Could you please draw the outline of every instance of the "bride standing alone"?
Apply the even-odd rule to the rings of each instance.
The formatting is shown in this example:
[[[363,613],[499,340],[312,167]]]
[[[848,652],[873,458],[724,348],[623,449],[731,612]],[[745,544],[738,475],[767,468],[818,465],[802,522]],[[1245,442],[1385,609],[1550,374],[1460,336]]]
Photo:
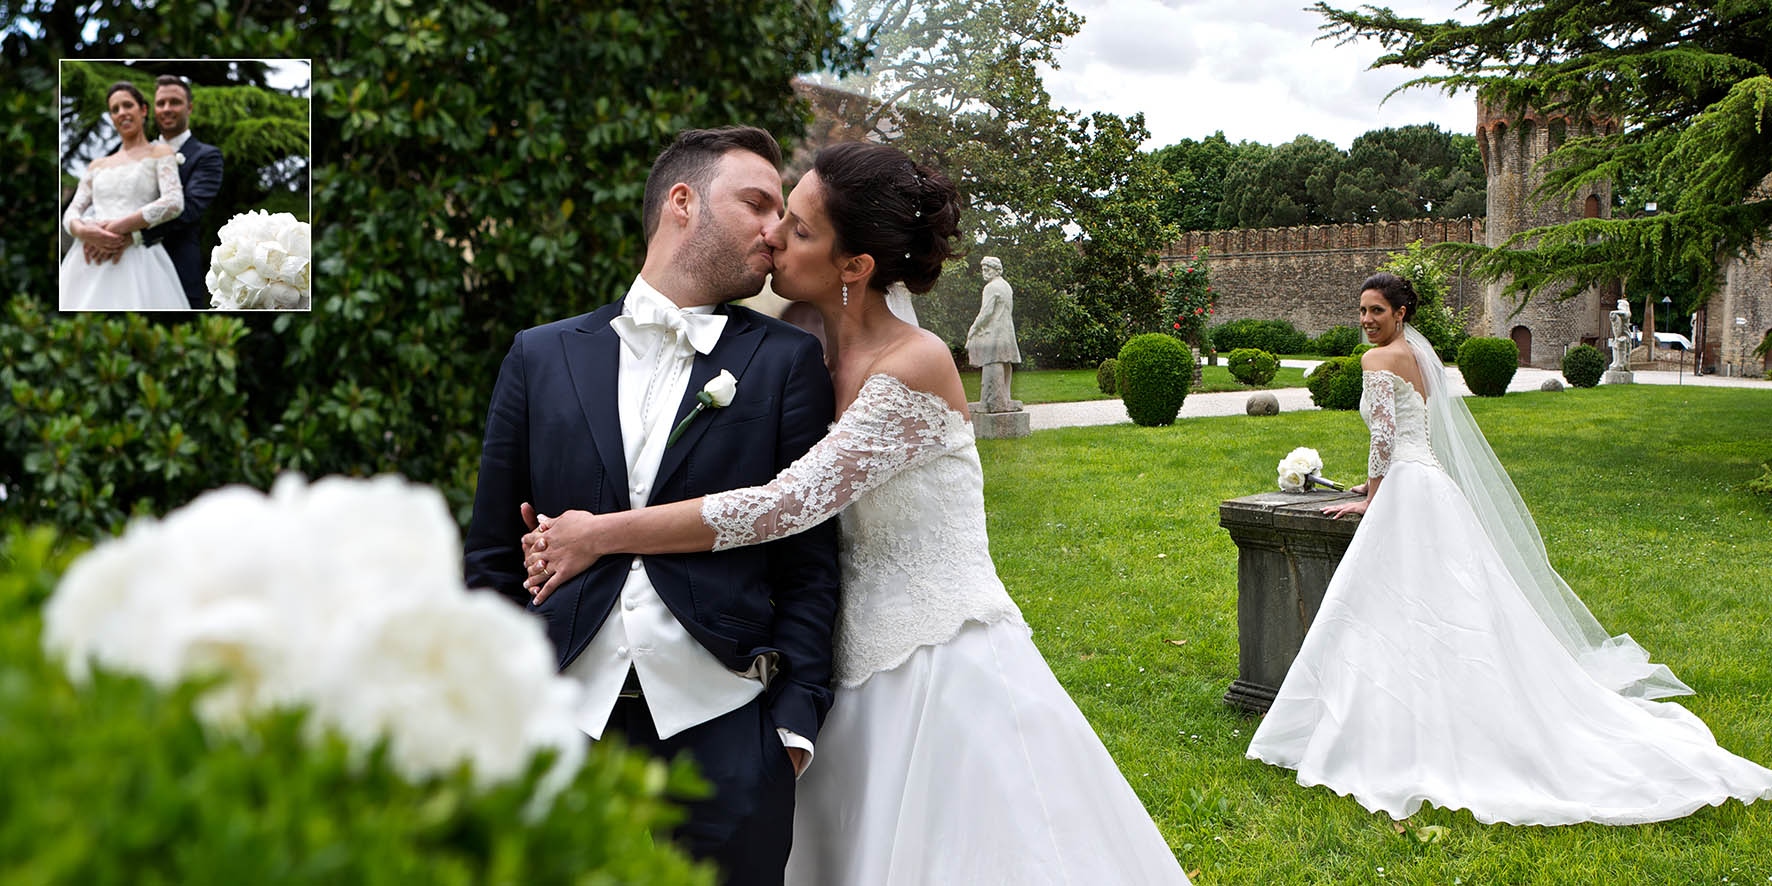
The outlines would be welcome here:
[[[1707,805],[1772,798],[1772,770],[1724,751],[1703,722],[1679,704],[1649,700],[1692,692],[1627,635],[1610,637],[1551,567],[1532,518],[1459,397],[1449,391],[1445,371],[1424,337],[1410,325],[1417,299],[1408,280],[1378,273],[1363,283],[1359,318],[1375,348],[1364,355],[1361,413],[1372,433],[1366,499],[1324,511],[1365,514],[1274,702],[1251,741],[1247,756],[1296,770],[1300,785],[1322,785],[1400,820],[1427,803],[1468,810],[1481,822],[1541,825],[1642,823],[1683,817]]]
[[[122,143],[119,150],[89,165],[63,218],[64,227],[82,243],[68,250],[60,266],[60,310],[189,310],[189,306],[174,265],[161,244],[141,245],[139,231],[179,217],[185,203],[177,165],[180,156],[167,144],[149,142],[144,129],[149,107],[141,91],[128,82],[117,82],[107,92],[106,105]]]

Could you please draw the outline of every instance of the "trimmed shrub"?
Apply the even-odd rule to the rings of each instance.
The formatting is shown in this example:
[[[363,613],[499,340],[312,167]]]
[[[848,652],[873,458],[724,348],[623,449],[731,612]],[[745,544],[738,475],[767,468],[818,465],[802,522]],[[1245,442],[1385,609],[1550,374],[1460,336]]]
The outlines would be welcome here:
[[[1772,464],[1762,464],[1763,473],[1759,476],[1750,480],[1744,485],[1749,492],[1762,495],[1772,496]]]
[[[1260,320],[1247,318],[1238,320],[1213,328],[1211,332],[1212,345],[1218,352],[1227,352],[1241,348],[1255,348],[1274,354],[1294,354],[1303,352],[1309,344],[1309,337],[1285,320]]]
[[[1190,349],[1172,336],[1158,333],[1147,333],[1132,338],[1122,348],[1117,358],[1116,385],[1131,421],[1142,426],[1170,425],[1175,420],[1191,385],[1194,363]]]
[[[1358,356],[1331,357],[1315,367],[1306,379],[1306,384],[1316,405],[1323,409],[1349,410],[1358,408],[1362,389],[1361,365]]]
[[[1466,340],[1458,350],[1457,363],[1466,384],[1475,395],[1494,397],[1502,396],[1518,367],[1518,348],[1511,339],[1502,338],[1475,337]]]
[[[1569,350],[1562,359],[1561,368],[1564,378],[1574,387],[1591,388],[1598,384],[1605,370],[1608,361],[1599,349],[1588,345],[1579,345]]]
[[[1231,374],[1245,385],[1262,386],[1271,382],[1277,371],[1279,364],[1278,359],[1273,355],[1260,349],[1245,348],[1232,351],[1227,358],[1227,365]]]
[[[1118,362],[1116,358],[1111,357],[1101,361],[1097,373],[1098,388],[1103,394],[1114,395],[1117,391],[1117,381],[1116,377]]]
[[[1349,356],[1362,342],[1362,334],[1358,329],[1343,324],[1333,327],[1308,343],[1306,352],[1326,356]]]

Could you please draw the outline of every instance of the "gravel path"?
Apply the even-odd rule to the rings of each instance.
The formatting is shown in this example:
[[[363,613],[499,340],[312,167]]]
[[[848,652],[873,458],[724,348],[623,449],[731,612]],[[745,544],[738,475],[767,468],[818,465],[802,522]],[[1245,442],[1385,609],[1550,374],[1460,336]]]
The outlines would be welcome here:
[[[1067,427],[1131,423],[1119,399],[1067,403],[1031,404],[1027,406],[1033,430]],[[1252,392],[1191,393],[1185,400],[1179,418],[1245,414],[1246,401]],[[1744,378],[1682,375],[1672,372],[1640,371],[1635,373],[1636,382],[1642,384],[1711,386],[1753,388],[1772,391],[1772,381]],[[1536,391],[1547,378],[1562,379],[1559,371],[1524,367],[1517,371],[1508,388],[1509,392]],[[1269,390],[1277,399],[1282,412],[1316,409],[1306,388],[1284,388]],[[1468,396],[1469,392],[1455,366],[1446,368],[1459,396]],[[1283,366],[1308,369],[1317,365],[1318,361],[1281,360]]]

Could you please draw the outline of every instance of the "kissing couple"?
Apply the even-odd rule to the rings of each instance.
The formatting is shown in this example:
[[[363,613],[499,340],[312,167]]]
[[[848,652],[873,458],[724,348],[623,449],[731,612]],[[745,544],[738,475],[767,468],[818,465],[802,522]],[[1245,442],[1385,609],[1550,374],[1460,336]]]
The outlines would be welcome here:
[[[959,375],[945,342],[895,315],[886,302],[892,283],[919,294],[932,289],[959,236],[957,192],[947,177],[888,146],[855,142],[826,147],[783,204],[779,145],[762,129],[736,127],[681,132],[652,164],[642,202],[647,257],[624,297],[596,311],[518,332],[501,367],[491,402],[465,559],[469,586],[498,589],[541,618],[564,673],[584,687],[579,727],[595,740],[610,732],[661,757],[690,753],[712,789],[671,837],[691,853],[719,865],[724,884],[1187,883],[1174,855],[1080,711],[1051,674],[988,555],[982,472]],[[819,313],[825,339],[728,302],[756,294],[770,275],[774,291]]]

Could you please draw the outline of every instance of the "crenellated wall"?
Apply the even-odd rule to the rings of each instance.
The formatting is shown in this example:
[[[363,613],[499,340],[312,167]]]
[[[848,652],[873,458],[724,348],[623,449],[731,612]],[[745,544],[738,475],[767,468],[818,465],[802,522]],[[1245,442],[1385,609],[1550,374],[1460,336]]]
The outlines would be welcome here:
[[[1335,325],[1357,326],[1358,285],[1378,267],[1413,242],[1484,242],[1483,219],[1419,220],[1201,232],[1188,232],[1159,257],[1165,265],[1192,258],[1204,249],[1217,301],[1216,324],[1244,318],[1285,319],[1314,337]],[[1482,284],[1456,274],[1449,282],[1449,305],[1455,310],[1466,307],[1481,309]]]

